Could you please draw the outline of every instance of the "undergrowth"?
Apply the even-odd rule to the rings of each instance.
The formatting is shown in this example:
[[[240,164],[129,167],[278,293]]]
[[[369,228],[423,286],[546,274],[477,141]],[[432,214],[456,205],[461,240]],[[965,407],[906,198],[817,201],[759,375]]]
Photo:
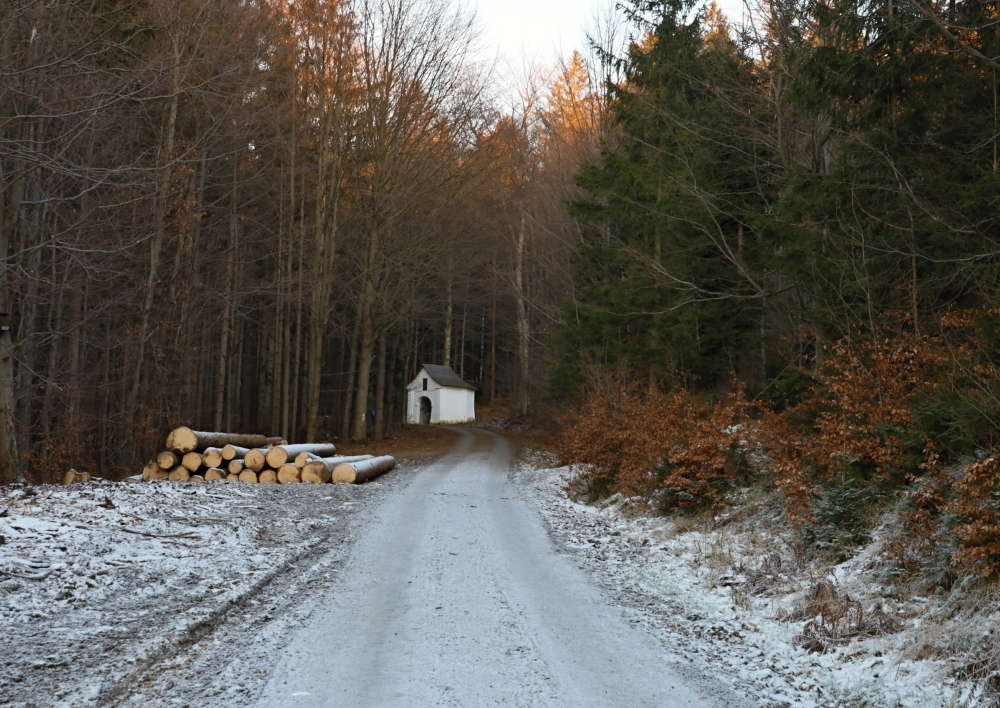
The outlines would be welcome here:
[[[665,393],[621,382],[589,395],[580,409],[563,417],[559,450],[562,459],[579,467],[578,486],[593,500],[615,494],[644,499],[652,511],[682,518],[700,514],[709,519],[728,519],[750,488],[780,494],[782,523],[796,539],[793,544],[810,562],[842,563],[877,538],[878,571],[886,584],[966,600],[954,610],[955,616],[977,617],[1000,609],[1000,462],[1000,376],[991,356],[1000,340],[1000,312],[948,312],[935,336],[896,331],[865,340],[844,339],[832,347],[820,369],[786,373],[770,395],[751,400],[737,384],[727,394],[713,396],[680,388]],[[833,588],[816,585],[811,590],[819,608],[800,640],[804,646],[818,647],[866,632],[891,631],[892,618],[862,607]],[[990,634],[974,646],[948,646],[941,648],[976,657],[960,673],[1000,696],[1000,639]]]

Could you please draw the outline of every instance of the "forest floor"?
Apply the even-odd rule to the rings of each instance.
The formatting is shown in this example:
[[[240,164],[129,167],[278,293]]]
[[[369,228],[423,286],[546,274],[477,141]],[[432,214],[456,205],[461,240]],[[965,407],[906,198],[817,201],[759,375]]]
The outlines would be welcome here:
[[[0,657],[0,705],[31,707],[141,705],[148,688],[152,705],[206,705],[205,686],[225,687],[217,698],[243,705],[269,675],[273,660],[290,631],[308,618],[303,596],[322,597],[322,588],[335,578],[368,512],[393,489],[403,485],[417,468],[404,464],[394,473],[367,485],[276,485],[91,482],[77,485],[0,488]],[[223,653],[224,665],[191,667],[196,656],[233,642],[242,649]]]
[[[258,700],[282,661],[306,672],[329,661],[327,656],[287,655],[296,635],[317,624],[337,591],[363,568],[353,560],[373,526],[403,503],[444,472],[434,461],[466,436],[446,429],[411,429],[379,448],[403,460],[395,472],[366,485],[269,485],[94,482],[68,486],[0,488],[0,646],[0,706],[33,707],[249,705]],[[542,453],[528,452],[510,469],[508,487],[516,491],[525,522],[494,536],[480,527],[484,512],[466,503],[439,516],[443,524],[457,514],[471,515],[462,528],[477,528],[481,538],[466,545],[479,554],[504,533],[521,533],[534,513],[545,522],[553,567],[569,562],[582,569],[602,598],[592,611],[610,623],[617,616],[660,647],[661,658],[642,662],[651,675],[711,678],[721,693],[742,695],[750,706],[916,707],[977,705],[972,686],[954,678],[962,657],[944,650],[960,633],[949,622],[948,598],[901,597],[878,580],[869,548],[846,563],[822,569],[801,564],[750,502],[747,513],[695,523],[645,514],[617,496],[598,505],[575,502],[565,492],[571,473]],[[427,570],[427,583],[441,585],[443,570],[467,556],[440,547],[443,566]],[[472,558],[478,573],[520,562],[517,552],[504,562]],[[539,648],[529,628],[513,666]],[[476,491],[477,473],[442,480]],[[452,497],[425,493],[432,511]],[[449,598],[466,598],[463,588],[443,583]],[[450,538],[434,532],[420,548],[434,552],[433,538]],[[505,596],[504,582],[499,582],[487,599]],[[552,587],[552,597],[564,597],[565,587]],[[428,631],[440,633],[446,627],[432,622]],[[502,522],[506,512],[486,515]]]

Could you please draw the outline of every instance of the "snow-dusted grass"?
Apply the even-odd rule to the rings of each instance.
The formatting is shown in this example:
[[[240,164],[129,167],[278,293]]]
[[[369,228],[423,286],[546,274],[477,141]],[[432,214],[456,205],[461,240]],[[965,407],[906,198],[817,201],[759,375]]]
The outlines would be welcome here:
[[[554,535],[616,597],[628,617],[692,660],[694,667],[731,684],[764,706],[929,707],[986,705],[981,684],[957,679],[972,659],[989,659],[1000,599],[994,591],[954,589],[949,596],[930,594],[893,581],[880,557],[880,532],[873,543],[842,564],[832,566],[806,561],[769,499],[746,497],[736,509],[714,519],[668,518],[651,515],[618,496],[592,506],[572,500],[566,491],[573,474],[569,468],[546,469],[542,461],[521,465],[518,474],[530,487]]]
[[[145,668],[184,660],[184,648],[203,640],[231,613],[256,604],[258,595],[279,577],[305,574],[292,566],[324,543],[339,549],[349,516],[379,495],[380,485],[250,485],[230,483],[187,484],[168,482],[117,484],[96,481],[81,485],[0,488],[0,657],[0,706],[85,706],[114,704],[123,685],[142,677]],[[249,696],[251,691],[236,684],[229,690]],[[267,622],[267,613],[253,619]]]

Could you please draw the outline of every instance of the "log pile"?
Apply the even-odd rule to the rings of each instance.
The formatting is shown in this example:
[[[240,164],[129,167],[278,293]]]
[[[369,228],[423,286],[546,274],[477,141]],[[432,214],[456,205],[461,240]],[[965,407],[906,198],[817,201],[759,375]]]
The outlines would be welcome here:
[[[334,444],[324,443],[288,444],[284,439],[257,435],[195,431],[183,426],[172,431],[167,438],[165,449],[142,469],[142,481],[163,480],[195,483],[221,481],[280,484],[301,483],[362,483],[394,468],[396,460],[389,456],[375,457],[371,455],[337,456]]]

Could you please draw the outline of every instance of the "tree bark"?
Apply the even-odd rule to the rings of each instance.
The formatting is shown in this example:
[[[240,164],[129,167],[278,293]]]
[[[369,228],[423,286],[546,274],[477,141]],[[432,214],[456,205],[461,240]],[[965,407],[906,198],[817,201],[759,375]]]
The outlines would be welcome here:
[[[360,317],[356,317],[350,345],[349,365],[347,372],[347,381],[341,424],[341,440],[345,441],[349,439],[351,428],[351,412],[353,408],[355,376],[357,365],[361,321]]]
[[[267,451],[265,458],[268,465],[276,470],[282,465],[288,463],[289,459],[294,460],[299,453],[309,453],[320,456],[325,455],[332,455],[336,450],[334,445],[325,443],[308,443],[303,444],[276,446]]]
[[[386,375],[387,365],[386,359],[387,353],[387,335],[384,330],[379,337],[379,348],[378,353],[375,404],[374,439],[380,441],[383,437],[384,418],[385,410]]]
[[[530,350],[530,332],[525,291],[524,264],[525,236],[526,227],[525,222],[525,217],[522,216],[521,224],[515,235],[514,290],[517,316],[519,376],[518,375],[516,404],[518,410],[522,415],[527,414],[529,405],[529,397],[528,390],[530,370],[529,354]]]
[[[332,478],[333,483],[361,483],[372,479],[393,469],[396,463],[392,456],[383,456],[364,461],[339,464],[333,471]]]
[[[193,431],[186,427],[181,427],[172,431],[167,438],[166,447],[171,450],[183,454],[192,451],[203,450],[209,447],[236,446],[246,448],[264,447],[269,439],[262,435],[217,432]]]

